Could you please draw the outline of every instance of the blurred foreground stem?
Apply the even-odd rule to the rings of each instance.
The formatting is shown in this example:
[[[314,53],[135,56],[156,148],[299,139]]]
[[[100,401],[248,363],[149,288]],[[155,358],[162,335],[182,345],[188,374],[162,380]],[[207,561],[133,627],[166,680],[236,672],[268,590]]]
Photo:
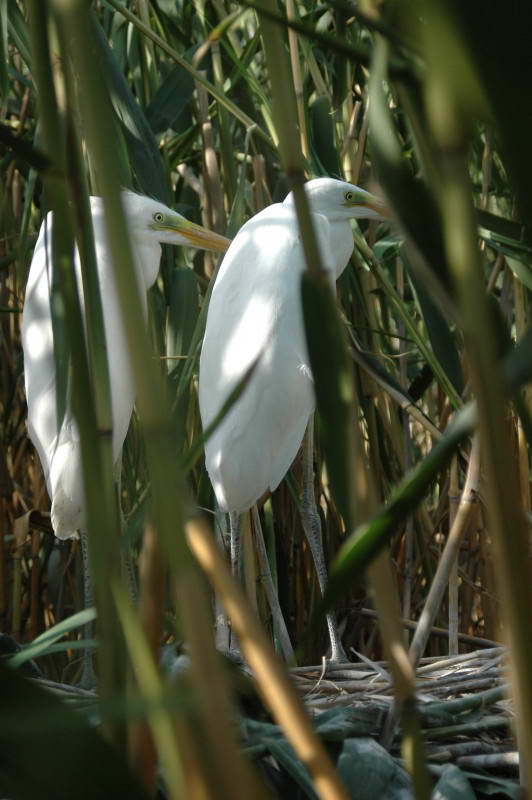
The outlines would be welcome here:
[[[401,748],[406,767],[411,775],[414,793],[417,800],[429,800],[431,793],[431,783],[427,769],[420,717],[417,710],[415,688],[415,673],[409,661],[401,623],[399,597],[391,567],[389,554],[387,548],[376,556],[367,570],[371,586],[382,643],[393,679],[396,709],[401,718],[403,735]],[[354,462],[357,466],[353,474],[353,488],[354,502],[353,517],[356,524],[372,518],[377,510],[377,492],[371,468],[366,465],[371,462],[364,447],[360,429],[356,420],[354,424]],[[396,727],[396,713],[392,707],[384,730],[385,746],[389,745]]]
[[[53,189],[48,195],[53,198],[54,222],[52,236],[52,256],[54,277],[52,281],[52,314],[64,315],[64,330],[69,346],[72,370],[72,409],[80,433],[84,489],[87,502],[87,526],[94,543],[93,552],[99,554],[102,542],[110,561],[95,563],[94,578],[97,603],[100,613],[100,636],[102,643],[99,664],[102,697],[108,697],[123,691],[124,675],[124,650],[118,621],[110,594],[108,574],[120,569],[120,562],[116,558],[119,526],[116,504],[114,500],[112,458],[109,446],[104,447],[99,436],[95,402],[87,355],[83,317],[73,263],[75,223],[69,201],[66,181],[54,178]],[[66,147],[66,134],[55,91],[51,65],[48,35],[50,21],[47,12],[47,4],[38,0],[29,4],[34,62],[34,73],[39,92],[44,144],[45,148],[59,168],[59,173],[64,176],[67,170]],[[105,727],[117,745],[122,739],[121,726],[109,724]],[[79,164],[75,160],[68,163],[73,185],[77,182],[76,173]],[[61,363],[56,356],[56,372],[68,371],[68,362]],[[61,304],[57,306],[54,282],[57,275]],[[93,298],[89,293],[85,298],[89,316]],[[61,420],[61,399],[57,409],[57,419]],[[54,338],[58,332],[54,324]]]
[[[471,379],[477,402],[483,460],[488,486],[487,496],[491,531],[510,649],[515,708],[520,746],[520,764],[522,781],[532,762],[532,659],[530,613],[532,606],[532,587],[527,527],[520,500],[516,455],[513,451],[508,397],[505,388],[495,324],[486,294],[482,265],[478,249],[476,224],[467,164],[468,132],[465,127],[463,110],[455,104],[451,87],[446,85],[442,63],[430,89],[432,129],[440,149],[442,176],[440,196],[447,256],[460,301]]]
[[[299,227],[301,234],[307,269],[316,275],[322,271],[321,261],[308,201],[304,191],[305,175],[305,161],[301,148],[301,138],[295,134],[298,129],[296,96],[294,90],[294,82],[281,28],[269,19],[260,16],[260,27],[272,92],[272,105],[274,122],[279,142],[279,151],[283,168],[287,176],[290,188],[293,194]],[[271,0],[261,0],[261,6],[266,12],[275,13],[277,5]]]

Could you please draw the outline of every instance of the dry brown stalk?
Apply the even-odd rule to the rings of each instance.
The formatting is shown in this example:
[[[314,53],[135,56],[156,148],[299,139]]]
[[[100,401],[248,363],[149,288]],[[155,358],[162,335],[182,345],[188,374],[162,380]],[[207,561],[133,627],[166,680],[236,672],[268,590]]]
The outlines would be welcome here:
[[[472,636],[464,633],[458,633],[458,641],[476,646],[484,646],[488,648],[497,646],[497,642],[493,640],[481,637]],[[432,626],[430,631],[431,635],[448,638],[449,633],[447,629],[442,627]],[[400,620],[402,626],[410,630],[416,630],[418,622],[404,618]],[[357,613],[374,618],[378,615],[373,609],[362,608],[357,610]]]
[[[208,94],[204,87],[196,82],[196,88],[198,100],[198,116],[203,144],[202,153],[203,167],[202,220],[205,227],[221,233],[225,230],[226,222],[219,168],[215,150],[213,130],[209,115],[208,100]],[[214,267],[214,261],[212,253],[204,252],[204,262],[206,274],[211,277]]]
[[[476,506],[480,477],[480,445],[478,435],[476,435],[473,442],[465,485],[462,494],[456,516],[445,546],[435,575],[409,651],[409,655],[412,665],[417,668],[420,658],[423,654],[430,635],[430,630],[433,624],[446,588],[453,563],[456,559],[460,543],[467,528],[473,510]]]
[[[448,635],[449,643],[449,654],[458,654],[459,607],[459,587],[458,564],[458,553],[451,566],[449,577],[449,587],[448,591],[449,603],[449,631]],[[454,456],[451,463],[450,474],[448,500],[449,498],[449,529],[452,530],[458,509],[459,495],[458,464],[457,456]]]
[[[306,121],[305,99],[304,97],[303,82],[298,50],[298,37],[296,32],[292,28],[288,28],[288,37],[293,80],[301,142],[301,150],[305,158],[308,159],[309,155],[308,137]],[[286,14],[288,20],[294,20],[296,16],[294,0],[287,0],[286,5]]]

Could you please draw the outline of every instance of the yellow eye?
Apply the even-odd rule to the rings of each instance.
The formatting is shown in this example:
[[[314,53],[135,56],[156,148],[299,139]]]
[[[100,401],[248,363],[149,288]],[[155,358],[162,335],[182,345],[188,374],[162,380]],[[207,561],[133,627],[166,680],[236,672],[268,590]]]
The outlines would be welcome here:
[[[162,223],[164,219],[164,217],[163,213],[159,212],[155,212],[153,215],[153,217],[154,221],[158,223]]]
[[[354,193],[351,191],[349,191],[345,193],[345,200],[348,202],[352,202],[354,199]]]

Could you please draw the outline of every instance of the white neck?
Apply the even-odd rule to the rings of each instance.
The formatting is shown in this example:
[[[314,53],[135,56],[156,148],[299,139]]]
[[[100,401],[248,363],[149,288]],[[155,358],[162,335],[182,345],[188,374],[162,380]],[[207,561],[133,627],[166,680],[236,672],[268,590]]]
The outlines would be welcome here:
[[[156,242],[148,244],[134,242],[134,255],[137,272],[146,290],[147,291],[154,283],[157,277],[159,270],[162,251],[160,244]]]
[[[338,279],[346,267],[354,248],[354,241],[350,223],[348,220],[330,221],[330,238],[332,258],[334,262],[335,278]]]

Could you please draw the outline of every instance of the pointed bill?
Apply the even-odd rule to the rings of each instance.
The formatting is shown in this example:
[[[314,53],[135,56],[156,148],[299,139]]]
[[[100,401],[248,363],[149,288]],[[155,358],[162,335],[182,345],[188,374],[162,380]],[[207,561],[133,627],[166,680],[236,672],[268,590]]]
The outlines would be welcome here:
[[[188,220],[180,215],[176,214],[176,216],[168,217],[159,224],[154,225],[158,230],[171,232],[182,236],[190,246],[218,252],[225,252],[229,247],[231,240],[221,235],[207,229]]]

